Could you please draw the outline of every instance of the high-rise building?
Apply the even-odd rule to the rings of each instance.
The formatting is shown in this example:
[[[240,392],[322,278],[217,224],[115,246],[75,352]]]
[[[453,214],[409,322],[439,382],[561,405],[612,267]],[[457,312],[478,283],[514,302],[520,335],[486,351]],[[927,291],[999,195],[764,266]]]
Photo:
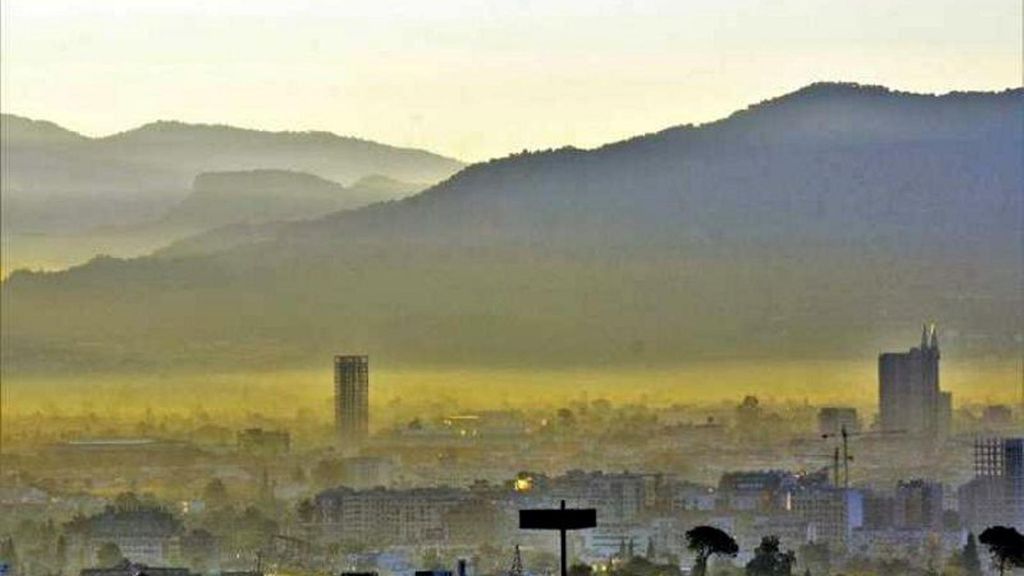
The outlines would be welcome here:
[[[337,355],[334,360],[335,406],[335,425],[339,437],[344,440],[357,442],[367,437],[369,425],[369,390],[368,357],[363,355]]]
[[[975,440],[974,457],[975,477],[958,490],[958,504],[961,517],[968,528],[977,531],[993,525],[1006,525],[1024,529],[1024,438],[988,438]]]
[[[940,356],[937,333],[934,326],[925,326],[922,333],[921,345],[904,353],[884,353],[879,356],[879,411],[880,423],[883,431],[892,432],[898,431],[914,435],[944,436],[949,430],[952,410],[952,394],[940,390],[939,373],[939,362]]]

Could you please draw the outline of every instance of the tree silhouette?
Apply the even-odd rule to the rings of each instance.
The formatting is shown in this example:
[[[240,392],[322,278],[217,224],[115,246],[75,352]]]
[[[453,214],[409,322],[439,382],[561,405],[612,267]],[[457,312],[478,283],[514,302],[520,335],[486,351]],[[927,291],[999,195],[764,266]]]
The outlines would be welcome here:
[[[568,576],[591,576],[592,572],[592,569],[590,565],[583,563],[575,563],[568,568]]]
[[[1020,534],[1015,528],[1002,526],[987,527],[981,534],[978,540],[987,547],[992,558],[993,564],[998,570],[1001,576],[1005,574],[1007,568],[1013,568],[1024,567],[1024,535]]]
[[[791,551],[782,552],[779,538],[773,535],[764,537],[759,545],[755,550],[755,555],[746,566],[746,575],[751,576],[790,576],[792,568],[795,562],[795,553]]]
[[[203,492],[203,497],[206,503],[212,507],[219,507],[228,503],[228,494],[227,489],[223,481],[218,478],[213,478],[205,485]]]
[[[312,522],[315,517],[316,509],[314,504],[310,499],[306,498],[299,502],[296,507],[297,514],[300,522],[307,523]]]
[[[67,540],[64,534],[61,534],[57,539],[55,550],[55,559],[59,568],[63,569],[67,563],[68,557],[68,547]]]
[[[695,562],[693,572],[693,576],[705,576],[707,568],[708,559],[713,555],[728,556],[735,556],[738,551],[738,546],[734,539],[722,530],[709,526],[698,526],[686,532],[687,546],[695,555]]]

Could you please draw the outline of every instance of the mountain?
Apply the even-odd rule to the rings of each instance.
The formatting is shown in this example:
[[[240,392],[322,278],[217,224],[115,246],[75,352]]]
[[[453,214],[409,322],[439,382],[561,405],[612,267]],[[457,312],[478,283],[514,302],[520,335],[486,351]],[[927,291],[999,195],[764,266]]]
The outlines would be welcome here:
[[[197,177],[193,194],[167,214],[157,225],[182,236],[181,231],[193,231],[152,252],[154,256],[166,258],[217,252],[227,248],[271,238],[279,231],[289,227],[291,220],[312,218],[334,212],[402,198],[423,189],[424,185],[404,182],[378,175],[368,176],[347,187],[307,174],[283,171],[251,171],[228,173],[205,173]]]
[[[66,145],[73,145],[86,141],[85,137],[48,121],[34,120],[14,115],[3,114],[0,123],[0,141],[7,143],[17,142],[21,146]]]
[[[318,365],[337,351],[366,351],[392,363],[508,366],[670,364],[703,359],[868,358],[895,334],[909,333],[924,319],[937,319],[948,329],[943,350],[960,357],[1019,357],[1024,326],[1022,257],[1024,90],[931,96],[849,84],[816,84],[705,125],[677,127],[591,150],[564,149],[523,154],[472,166],[415,196],[245,234],[198,238],[183,252],[130,260],[103,258],[63,273],[14,273],[3,286],[4,370],[161,370]]]
[[[115,156],[130,156],[141,162],[168,163],[179,167],[191,177],[204,171],[234,171],[260,169],[282,169],[309,173],[342,183],[350,183],[369,175],[381,175],[408,181],[436,182],[449,176],[462,167],[460,162],[421,150],[394,147],[320,131],[300,132],[269,132],[218,125],[200,125],[166,121],[148,124],[136,129],[99,139],[95,144],[106,153]]]
[[[0,143],[4,160],[1,178],[5,198],[4,225],[9,230],[43,232],[86,230],[94,227],[138,223],[152,219],[187,196],[193,179],[200,173],[222,171],[281,170],[304,172],[345,184],[367,176],[380,174],[405,181],[438,182],[463,167],[458,161],[420,150],[399,148],[324,132],[270,132],[215,125],[186,124],[179,122],[155,122],[132,130],[100,138],[84,137],[50,123],[5,114],[0,118],[3,128]]]
[[[337,183],[311,174],[281,170],[253,170],[233,172],[203,172],[195,178],[191,194],[165,214],[158,224],[169,228],[203,231],[234,224],[257,224],[285,220],[305,219],[401,197],[417,190],[417,186],[380,176],[373,176],[361,179],[348,189]]]

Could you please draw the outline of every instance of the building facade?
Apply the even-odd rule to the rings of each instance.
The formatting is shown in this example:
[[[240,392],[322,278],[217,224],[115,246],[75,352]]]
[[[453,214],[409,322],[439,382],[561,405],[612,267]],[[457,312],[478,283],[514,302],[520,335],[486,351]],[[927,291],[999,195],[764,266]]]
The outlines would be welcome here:
[[[949,432],[952,409],[952,395],[940,389],[939,372],[940,356],[937,333],[934,326],[923,328],[921,345],[904,353],[884,353],[879,356],[879,417],[882,430],[888,432],[898,432],[914,435],[943,436]]]
[[[471,498],[467,490],[442,487],[395,490],[376,488],[369,490],[354,490],[345,486],[320,492],[315,498],[313,519],[308,527],[312,529],[314,538],[329,542],[357,542],[376,545],[395,544],[435,544],[447,542],[449,534],[447,520],[448,513]]]
[[[125,558],[131,561],[151,565],[165,565],[179,555],[182,525],[171,513],[161,508],[145,506],[133,501],[107,507],[103,512],[86,517],[77,517],[64,526],[68,539],[68,558],[73,566],[90,566],[95,559],[98,551],[106,542],[115,544]]]
[[[975,440],[974,457],[975,477],[958,489],[958,507],[965,526],[977,533],[989,526],[998,525],[1013,526],[1024,531],[1024,438],[988,438]]]
[[[337,355],[334,360],[335,406],[335,422],[337,433],[344,442],[359,442],[367,437],[369,426],[369,379],[368,356],[354,355]]]

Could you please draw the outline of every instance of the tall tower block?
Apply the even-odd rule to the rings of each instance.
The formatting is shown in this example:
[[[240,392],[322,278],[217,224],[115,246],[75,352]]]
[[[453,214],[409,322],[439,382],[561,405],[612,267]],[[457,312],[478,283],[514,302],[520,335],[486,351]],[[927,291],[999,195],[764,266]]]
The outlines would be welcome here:
[[[334,359],[335,407],[335,426],[340,439],[347,442],[359,442],[367,437],[369,422],[369,390],[368,355],[337,355]]]
[[[882,430],[890,432],[903,432],[914,435],[944,436],[949,431],[952,409],[952,396],[940,388],[939,369],[940,354],[937,331],[933,325],[923,327],[920,347],[897,353],[884,353],[879,356],[879,413]]]

